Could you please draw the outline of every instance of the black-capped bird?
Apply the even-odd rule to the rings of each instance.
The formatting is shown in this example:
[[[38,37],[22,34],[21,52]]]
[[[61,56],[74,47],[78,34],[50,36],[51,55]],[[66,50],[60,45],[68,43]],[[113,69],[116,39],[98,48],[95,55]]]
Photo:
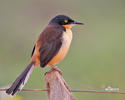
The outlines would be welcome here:
[[[42,68],[46,66],[48,66],[47,65],[51,67],[55,70],[59,70],[58,69],[55,65],[56,64],[63,60],[65,56],[66,56],[70,46],[72,39],[72,34],[71,27],[77,24],[82,25],[83,23],[76,21],[75,21],[69,17],[65,15],[58,15],[52,19],[47,26],[39,36],[38,39],[35,44],[33,49],[32,54],[31,60],[29,64],[26,68],[17,78],[13,83],[11,87],[5,91],[7,92],[5,93],[13,95],[18,91],[19,88],[21,90],[23,88],[27,81],[34,68],[38,66],[39,64]]]

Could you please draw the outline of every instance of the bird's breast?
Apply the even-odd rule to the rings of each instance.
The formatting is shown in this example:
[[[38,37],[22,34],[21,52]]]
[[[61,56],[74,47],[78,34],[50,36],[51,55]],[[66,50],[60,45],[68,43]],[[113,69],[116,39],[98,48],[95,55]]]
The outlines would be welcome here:
[[[69,50],[72,39],[72,31],[69,29],[67,29],[66,32],[63,33],[62,38],[62,45],[59,51],[56,55],[49,63],[49,65],[53,65],[63,60],[64,58],[67,54],[68,50]]]
[[[72,39],[72,31],[69,29],[67,29],[66,32],[63,33],[62,40],[62,46],[68,46],[69,47],[71,43]]]

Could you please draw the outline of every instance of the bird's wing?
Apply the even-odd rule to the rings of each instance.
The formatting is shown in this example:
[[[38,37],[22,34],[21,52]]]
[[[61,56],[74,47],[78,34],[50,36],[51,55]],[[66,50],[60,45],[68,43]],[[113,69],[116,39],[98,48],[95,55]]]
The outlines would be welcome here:
[[[63,30],[60,29],[56,27],[47,27],[42,33],[40,36],[40,39],[38,39],[43,41],[39,42],[40,44],[39,53],[40,51],[40,65],[41,67],[45,67],[52,58],[57,54],[61,47],[62,43],[62,38]]]

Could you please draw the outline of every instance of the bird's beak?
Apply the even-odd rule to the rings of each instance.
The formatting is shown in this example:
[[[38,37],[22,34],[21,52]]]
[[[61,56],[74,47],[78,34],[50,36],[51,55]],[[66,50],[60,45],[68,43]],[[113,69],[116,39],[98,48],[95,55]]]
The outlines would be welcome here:
[[[84,23],[77,21],[73,21],[72,25],[73,24],[84,25]]]

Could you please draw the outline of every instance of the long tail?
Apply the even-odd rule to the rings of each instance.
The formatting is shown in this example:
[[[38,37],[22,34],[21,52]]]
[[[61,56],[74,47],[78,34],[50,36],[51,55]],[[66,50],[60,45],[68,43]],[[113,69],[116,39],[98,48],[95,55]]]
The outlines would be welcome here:
[[[6,93],[9,94],[14,95],[18,90],[20,87],[20,91],[22,89],[28,80],[30,75],[31,75],[32,72],[34,68],[34,64],[36,63],[32,63],[30,64],[26,67],[26,68],[17,78],[13,83],[10,88],[6,90]]]

